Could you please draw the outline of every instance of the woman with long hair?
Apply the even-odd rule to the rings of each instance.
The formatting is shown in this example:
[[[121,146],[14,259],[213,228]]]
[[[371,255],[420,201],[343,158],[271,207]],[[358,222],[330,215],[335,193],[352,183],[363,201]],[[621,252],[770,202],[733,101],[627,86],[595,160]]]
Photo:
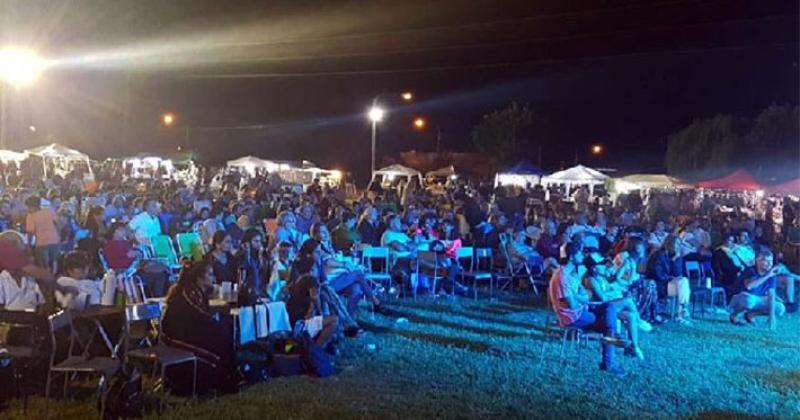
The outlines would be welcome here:
[[[177,282],[169,290],[166,300],[166,307],[162,321],[162,338],[168,345],[192,352],[199,358],[197,383],[198,389],[204,391],[215,390],[223,392],[235,392],[238,388],[239,380],[236,373],[233,348],[233,327],[231,319],[211,310],[209,300],[215,280],[212,266],[209,261],[204,260],[185,267],[181,272]],[[185,364],[169,368],[167,372],[167,383],[175,392],[182,393],[191,392],[191,365]]]

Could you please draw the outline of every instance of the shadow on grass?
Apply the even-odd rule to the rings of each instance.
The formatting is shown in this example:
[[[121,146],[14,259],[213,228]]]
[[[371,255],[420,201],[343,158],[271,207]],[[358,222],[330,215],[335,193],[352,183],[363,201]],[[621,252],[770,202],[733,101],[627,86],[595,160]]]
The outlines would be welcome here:
[[[788,371],[790,370],[768,370],[761,368],[754,371],[753,376],[768,386],[783,394],[790,392],[794,392],[800,394],[800,370]]]
[[[703,411],[694,415],[683,418],[689,419],[706,420],[714,420],[718,419],[723,420],[735,419],[742,420],[749,420],[764,419],[768,417],[763,417],[748,415],[743,413],[728,411],[720,410],[714,409],[716,410],[711,410]]]
[[[392,315],[402,316],[417,324],[435,325],[451,329],[467,331],[478,334],[492,335],[505,338],[527,337],[529,335],[527,334],[488,328],[475,327],[439,319],[434,319],[421,316],[413,313],[394,310]]]
[[[800,350],[800,347],[794,344],[785,342],[770,340],[757,336],[752,335],[731,333],[717,330],[712,331],[688,329],[681,331],[688,336],[695,336],[701,339],[705,339],[711,336],[718,339],[737,342],[736,341],[749,343],[753,343],[768,347],[779,349],[795,349]]]
[[[456,347],[474,352],[482,353],[497,354],[503,353],[501,351],[485,343],[456,337],[448,337],[434,334],[412,331],[395,329],[368,322],[361,322],[360,324],[363,329],[374,334],[389,334],[396,335],[415,340],[420,340],[439,345]]]
[[[484,316],[471,310],[460,310],[451,306],[439,305],[429,303],[417,302],[402,302],[398,303],[393,303],[392,306],[399,307],[403,307],[413,309],[419,309],[427,311],[462,317],[474,320],[527,329],[540,330],[545,326],[534,324],[521,322],[499,318],[494,318],[490,316]]]

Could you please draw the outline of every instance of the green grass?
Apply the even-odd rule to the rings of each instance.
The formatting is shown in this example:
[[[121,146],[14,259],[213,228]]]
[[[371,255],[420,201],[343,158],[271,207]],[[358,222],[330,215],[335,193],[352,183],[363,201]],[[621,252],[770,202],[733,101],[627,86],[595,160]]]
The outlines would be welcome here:
[[[409,323],[395,323],[395,317],[361,314],[362,325],[369,333],[345,343],[336,362],[337,375],[327,379],[300,377],[274,379],[233,396],[211,399],[191,400],[173,399],[159,418],[291,419],[418,418],[731,418],[800,418],[800,318],[796,314],[781,318],[776,332],[769,332],[762,320],[757,326],[735,327],[722,318],[696,321],[690,328],[669,324],[641,336],[646,361],[618,357],[630,375],[622,380],[598,371],[599,352],[595,344],[583,351],[581,367],[574,352],[565,366],[558,362],[558,344],[548,344],[545,362],[538,361],[543,338],[540,328],[549,320],[549,310],[518,297],[495,301],[400,301],[390,305],[397,315],[407,318]],[[58,419],[89,419],[97,416],[88,397],[81,400],[57,401]],[[43,400],[34,398],[25,415],[16,401],[2,414],[4,419],[32,419],[42,417]],[[378,347],[374,352],[365,348],[370,342]]]

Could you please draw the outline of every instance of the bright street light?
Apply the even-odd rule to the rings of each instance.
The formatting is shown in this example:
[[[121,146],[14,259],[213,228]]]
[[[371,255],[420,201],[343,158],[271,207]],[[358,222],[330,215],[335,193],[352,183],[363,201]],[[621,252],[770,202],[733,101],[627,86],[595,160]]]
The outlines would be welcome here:
[[[21,48],[5,48],[0,51],[0,79],[15,87],[21,87],[29,85],[36,81],[47,66],[47,61],[42,58],[35,52],[29,49]]]
[[[603,146],[599,144],[594,144],[596,145],[592,145],[591,149],[591,153],[595,155],[599,155],[603,153]]]
[[[162,119],[162,123],[166,126],[171,126],[175,123],[176,119],[175,114],[171,113],[167,113],[163,114]]]
[[[368,114],[368,118],[374,123],[381,122],[385,114],[385,111],[381,108],[377,106],[373,106],[369,111]]]
[[[409,91],[408,91],[401,93],[401,98],[406,101],[411,101],[413,98],[413,93]]]
[[[427,120],[423,117],[416,117],[413,121],[413,127],[418,130],[423,130],[426,128],[427,124]]]

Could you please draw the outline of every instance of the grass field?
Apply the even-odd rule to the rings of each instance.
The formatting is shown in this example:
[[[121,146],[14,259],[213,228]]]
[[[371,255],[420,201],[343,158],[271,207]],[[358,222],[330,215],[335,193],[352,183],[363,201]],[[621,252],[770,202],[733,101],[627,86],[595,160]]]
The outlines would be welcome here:
[[[362,314],[362,325],[369,333],[345,344],[336,362],[337,375],[327,379],[300,377],[274,379],[233,396],[214,399],[172,400],[166,410],[152,418],[187,419],[196,418],[241,419],[316,419],[549,418],[800,418],[800,318],[797,314],[781,318],[776,332],[769,332],[761,319],[757,326],[735,327],[723,318],[696,321],[693,326],[665,325],[642,337],[645,361],[619,357],[629,376],[620,379],[598,371],[599,351],[595,345],[583,351],[581,367],[576,352],[570,353],[567,365],[558,362],[558,344],[548,344],[545,362],[538,361],[544,337],[540,329],[548,320],[549,311],[531,301],[513,297],[494,301],[401,301],[391,304],[394,317]],[[98,417],[88,398],[57,402],[55,419],[83,419]],[[42,417],[43,400],[34,398],[25,414],[17,401],[0,414],[3,419],[32,419]],[[396,322],[397,317],[408,318],[408,322]],[[376,350],[368,350],[368,344],[375,344]]]

